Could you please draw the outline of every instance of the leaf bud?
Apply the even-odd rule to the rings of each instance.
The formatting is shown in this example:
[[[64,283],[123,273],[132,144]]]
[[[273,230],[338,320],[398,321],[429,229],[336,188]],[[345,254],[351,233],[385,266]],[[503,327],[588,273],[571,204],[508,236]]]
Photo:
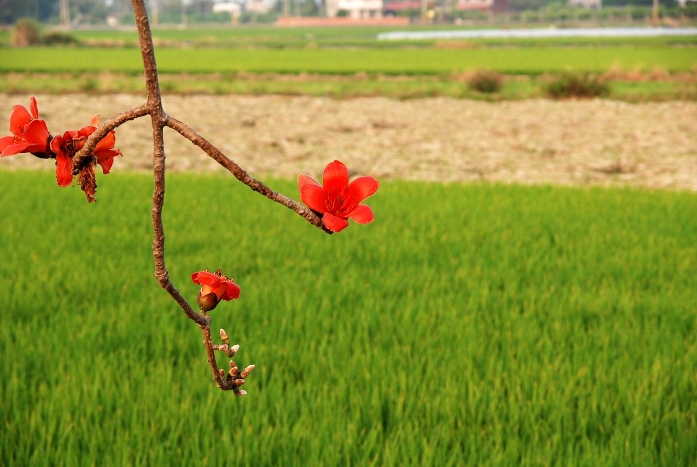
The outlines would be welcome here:
[[[253,365],[250,365],[241,372],[241,377],[243,378],[247,378],[248,375],[255,369],[255,365],[251,364]]]

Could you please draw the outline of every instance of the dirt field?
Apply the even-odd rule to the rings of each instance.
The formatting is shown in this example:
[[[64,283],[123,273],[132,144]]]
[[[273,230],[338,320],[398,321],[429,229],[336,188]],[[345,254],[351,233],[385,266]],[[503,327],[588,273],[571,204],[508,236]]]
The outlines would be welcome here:
[[[340,158],[357,174],[370,174],[380,179],[394,178],[437,181],[490,181],[495,182],[616,185],[620,184],[667,188],[697,190],[697,102],[634,104],[603,100],[561,102],[538,100],[491,103],[441,98],[400,101],[377,98],[334,100],[329,98],[262,96],[165,96],[165,111],[192,127],[257,178],[268,176],[294,177],[301,172],[318,175],[327,162]],[[54,135],[89,124],[92,115],[99,112],[104,120],[144,102],[144,97],[129,95],[87,96],[82,95],[38,96],[39,110]],[[125,156],[115,162],[113,170],[149,170],[151,156],[149,119],[142,118],[117,129],[117,145]],[[168,169],[204,171],[221,170],[216,164],[170,129],[166,133]],[[29,155],[19,155],[0,159],[0,168],[53,167],[50,161],[39,160]],[[0,95],[0,127],[6,135],[12,104],[28,105],[29,97]]]

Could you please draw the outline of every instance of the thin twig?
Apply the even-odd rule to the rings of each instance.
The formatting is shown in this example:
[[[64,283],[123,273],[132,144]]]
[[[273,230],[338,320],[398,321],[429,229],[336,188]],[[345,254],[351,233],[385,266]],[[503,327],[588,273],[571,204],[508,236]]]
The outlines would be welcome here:
[[[243,169],[237,164],[226,156],[211,143],[184,123],[168,115],[164,123],[169,127],[177,131],[181,135],[203,150],[206,154],[217,162],[231,173],[240,181],[248,186],[253,190],[276,202],[285,206],[294,211],[303,217],[309,222],[327,233],[333,233],[323,225],[322,219],[311,210],[296,201],[281,194],[273,190],[258,180],[252,177]]]
[[[231,390],[233,385],[223,379],[218,368],[214,352],[214,348],[210,331],[210,325],[206,326],[200,326],[204,337],[204,345],[206,349],[208,362],[212,370],[214,380],[219,388],[223,390]]]
[[[170,279],[165,260],[165,234],[162,216],[165,198],[165,186],[166,156],[164,142],[163,130],[168,118],[163,109],[159,84],[153,43],[146,10],[143,0],[132,0],[135,18],[139,33],[148,100],[146,106],[151,117],[153,133],[153,158],[154,186],[152,212],[153,230],[153,254],[155,265],[155,274],[159,283],[175,300],[190,319],[197,323],[204,337],[204,345],[206,349],[207,357],[216,385],[223,390],[233,390],[237,396],[241,394],[238,382],[243,380],[223,380],[224,371],[218,369],[214,353],[213,344],[210,332],[210,318],[196,312],[176,288]]]
[[[82,160],[91,155],[99,141],[103,139],[108,133],[126,122],[142,117],[150,113],[150,105],[144,104],[130,110],[124,111],[106,122],[102,122],[98,128],[89,136],[81,150],[77,152],[73,158],[73,163],[75,167],[79,167]]]

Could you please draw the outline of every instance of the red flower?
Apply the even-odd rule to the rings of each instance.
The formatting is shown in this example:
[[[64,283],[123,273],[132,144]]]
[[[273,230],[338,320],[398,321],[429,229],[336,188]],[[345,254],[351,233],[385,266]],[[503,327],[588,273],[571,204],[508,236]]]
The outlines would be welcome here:
[[[241,292],[240,288],[232,279],[228,278],[218,269],[214,274],[207,271],[200,271],[192,274],[192,281],[196,284],[203,285],[197,299],[197,303],[202,311],[205,312],[213,310],[221,300],[229,300],[239,298]]]
[[[115,141],[115,132],[111,131],[97,143],[91,157],[85,157],[78,168],[73,165],[73,157],[84,145],[88,137],[96,130],[99,123],[99,118],[97,114],[92,120],[90,125],[85,127],[78,131],[72,130],[67,131],[61,136],[54,137],[49,147],[56,157],[56,177],[59,186],[71,186],[74,176],[78,174],[81,187],[90,202],[95,201],[96,190],[95,167],[95,162],[101,166],[104,174],[108,174],[113,164],[113,158],[122,154],[120,150],[114,149]]]
[[[19,105],[14,106],[10,119],[10,130],[13,135],[0,138],[0,152],[2,156],[9,156],[24,152],[33,153],[39,157],[48,158],[47,150],[48,146],[48,141],[50,136],[46,124],[44,120],[39,119],[38,106],[36,99],[32,96],[30,99],[30,111],[23,106]]]
[[[379,182],[372,177],[358,177],[350,183],[348,170],[342,162],[335,160],[327,165],[323,174],[323,186],[307,175],[301,174],[298,178],[298,185],[301,195],[301,200],[311,209],[321,215],[324,225],[333,232],[338,232],[349,226],[348,217],[361,224],[366,224],[373,221],[374,215],[370,207],[359,203],[371,196],[378,190]]]

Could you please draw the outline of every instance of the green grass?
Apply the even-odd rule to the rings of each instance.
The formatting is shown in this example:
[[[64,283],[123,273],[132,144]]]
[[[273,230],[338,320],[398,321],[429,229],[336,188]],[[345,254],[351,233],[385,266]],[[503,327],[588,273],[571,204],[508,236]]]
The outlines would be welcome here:
[[[327,237],[283,207],[265,200],[229,177],[176,175],[169,180],[165,216],[169,270],[177,286],[193,301],[198,290],[190,281],[191,271],[221,267],[242,285],[242,298],[212,311],[215,326],[223,327],[242,348],[237,363],[258,365],[245,387],[250,395],[240,400],[214,388],[197,329],[157,285],[152,273],[149,176],[115,172],[99,178],[98,203],[89,206],[79,188],[58,188],[51,172],[1,172],[0,275],[0,371],[0,464],[208,465],[331,465],[338,464],[417,465],[477,464],[690,465],[697,454],[697,217],[695,192],[385,182],[371,202],[377,221]],[[296,197],[293,182],[272,181],[271,186]]]
[[[672,72],[693,70],[697,65],[697,55],[692,48],[645,47],[641,48],[618,47],[584,48],[471,49],[309,49],[194,49],[160,48],[156,53],[159,71],[163,73],[262,72],[291,73],[350,74],[359,72],[414,75],[450,73],[483,68],[510,74],[537,74],[569,70],[606,72],[609,68],[650,70],[656,68]],[[135,48],[115,49],[93,48],[37,48],[29,49],[2,49],[3,58],[0,62],[0,72],[64,72],[111,71],[137,74],[142,72],[140,50]]]
[[[162,28],[154,31],[162,90],[167,93],[258,94],[314,95],[340,98],[377,95],[400,99],[436,96],[493,100],[525,99],[545,95],[536,77],[569,72],[615,73],[609,98],[630,101],[693,100],[697,92],[692,75],[697,71],[696,37],[444,40],[414,41],[377,41],[376,34],[396,28],[294,28],[250,27],[230,28],[190,29]],[[142,66],[135,30],[78,30],[73,33],[85,44],[99,47],[0,48],[0,91],[8,93],[48,93],[87,92],[91,93],[142,92]],[[463,80],[463,74],[478,70],[489,70],[516,77],[506,81],[500,93],[489,95],[470,92]],[[669,77],[667,81],[625,82],[616,76],[622,70],[646,75],[657,71]]]
[[[160,88],[164,94],[247,94],[306,95],[345,98],[365,96],[381,96],[397,99],[404,99],[443,96],[494,101],[524,99],[546,96],[545,87],[551,75],[538,79],[532,77],[518,76],[505,79],[499,92],[491,94],[480,93],[470,89],[467,84],[467,75],[459,74],[432,76],[395,76],[358,74],[354,75],[303,75],[295,77],[275,74],[215,74],[160,74]],[[116,73],[7,73],[0,75],[0,91],[7,93],[24,94],[47,93],[52,94],[75,93],[105,94],[118,93],[144,93],[144,84],[141,76]],[[684,79],[673,78],[668,81],[620,81],[615,78],[609,82],[610,90],[608,98],[632,102],[676,100],[693,100],[697,98],[697,87],[692,76]]]

